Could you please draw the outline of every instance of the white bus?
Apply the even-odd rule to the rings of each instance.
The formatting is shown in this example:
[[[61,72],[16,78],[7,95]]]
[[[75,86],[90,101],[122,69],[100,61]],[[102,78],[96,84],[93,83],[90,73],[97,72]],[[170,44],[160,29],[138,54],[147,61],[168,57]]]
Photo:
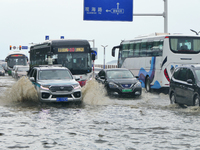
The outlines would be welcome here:
[[[119,48],[118,59],[118,68],[127,68],[131,70],[134,75],[138,76],[141,83],[142,83],[142,87],[146,88],[148,92],[152,89],[168,88],[169,86],[170,79],[172,75],[174,69],[178,66],[182,64],[200,64],[200,36],[197,35],[193,36],[177,34],[172,35],[168,34],[153,34],[155,35],[145,36],[139,37],[132,40],[128,40],[122,41],[120,45],[113,47],[112,52],[112,56],[115,57],[115,50]]]

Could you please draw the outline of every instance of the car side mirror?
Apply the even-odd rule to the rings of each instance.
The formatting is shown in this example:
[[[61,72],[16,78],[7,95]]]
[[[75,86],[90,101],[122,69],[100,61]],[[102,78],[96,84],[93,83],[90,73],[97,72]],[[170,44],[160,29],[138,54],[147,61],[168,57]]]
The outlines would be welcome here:
[[[76,82],[77,81],[81,79],[79,77],[75,77]]]
[[[188,79],[187,82],[187,83],[192,84],[193,82],[193,80],[192,79]]]
[[[31,77],[29,78],[31,82],[35,82],[35,78],[33,77]]]
[[[138,79],[139,77],[140,76],[136,76],[134,77]]]

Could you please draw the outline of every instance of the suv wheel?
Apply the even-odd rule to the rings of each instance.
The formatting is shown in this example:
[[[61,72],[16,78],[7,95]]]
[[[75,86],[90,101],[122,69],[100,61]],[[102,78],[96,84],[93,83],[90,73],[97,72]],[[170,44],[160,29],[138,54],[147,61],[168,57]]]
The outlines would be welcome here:
[[[199,104],[199,99],[200,101],[198,94],[196,97],[195,95],[194,102],[194,106],[199,106],[200,102]]]
[[[173,91],[170,96],[170,102],[171,104],[175,104],[176,102],[175,95]]]

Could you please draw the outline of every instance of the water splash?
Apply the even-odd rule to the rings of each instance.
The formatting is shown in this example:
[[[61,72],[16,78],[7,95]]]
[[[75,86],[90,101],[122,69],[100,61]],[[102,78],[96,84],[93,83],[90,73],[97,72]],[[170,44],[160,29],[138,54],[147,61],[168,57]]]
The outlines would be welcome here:
[[[199,113],[200,111],[200,107],[198,106],[188,106],[190,107],[185,107],[187,108],[183,110],[186,112],[194,112]]]
[[[4,100],[13,102],[17,102],[32,101],[36,101],[34,102],[38,101],[37,91],[36,90],[33,85],[29,80],[27,77],[22,77],[15,83],[14,83],[12,87],[5,92],[5,96]]]
[[[82,89],[83,98],[83,102],[87,104],[94,105],[104,105],[108,104],[108,97],[106,97],[107,92],[106,91],[103,85],[99,83],[94,79],[90,80],[88,80],[86,84]]]

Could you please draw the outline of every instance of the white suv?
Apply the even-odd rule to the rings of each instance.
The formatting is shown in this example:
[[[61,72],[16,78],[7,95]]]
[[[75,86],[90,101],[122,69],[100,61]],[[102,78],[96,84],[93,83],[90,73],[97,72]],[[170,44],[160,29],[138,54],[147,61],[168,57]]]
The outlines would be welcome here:
[[[39,100],[43,102],[67,102],[71,101],[76,102],[82,102],[82,98],[81,87],[79,83],[74,79],[69,69],[65,68],[66,67],[52,66],[40,66],[38,67],[34,67],[30,72],[28,76],[30,80],[34,85],[37,91]]]

